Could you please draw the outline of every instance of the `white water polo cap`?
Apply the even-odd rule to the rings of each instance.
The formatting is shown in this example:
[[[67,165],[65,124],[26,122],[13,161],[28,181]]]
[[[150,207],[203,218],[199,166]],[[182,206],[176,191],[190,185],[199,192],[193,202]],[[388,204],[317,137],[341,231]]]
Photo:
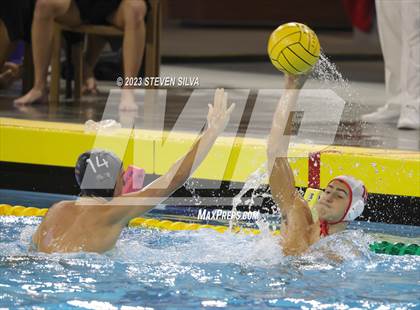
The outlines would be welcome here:
[[[349,205],[347,207],[346,211],[341,219],[337,223],[345,221],[352,221],[362,214],[365,205],[367,201],[367,197],[368,193],[362,181],[356,179],[350,176],[344,175],[333,178],[330,183],[336,180],[340,181],[346,186],[349,191],[350,197]]]

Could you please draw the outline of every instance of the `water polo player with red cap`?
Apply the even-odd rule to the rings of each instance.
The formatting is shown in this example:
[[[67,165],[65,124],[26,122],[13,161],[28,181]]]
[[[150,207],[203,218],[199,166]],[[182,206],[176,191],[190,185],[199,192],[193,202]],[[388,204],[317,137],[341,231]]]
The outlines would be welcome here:
[[[350,176],[339,176],[331,180],[315,205],[310,209],[307,203],[295,188],[295,182],[293,173],[287,158],[287,153],[291,136],[284,134],[289,131],[288,119],[291,112],[295,110],[297,99],[306,79],[306,75],[294,76],[288,75],[286,82],[286,88],[277,107],[275,112],[267,146],[269,181],[273,199],[281,210],[282,218],[282,224],[281,228],[283,252],[287,255],[298,255],[306,251],[310,246],[318,241],[323,237],[345,230],[349,222],[362,214],[367,197],[367,192],[362,182]]]

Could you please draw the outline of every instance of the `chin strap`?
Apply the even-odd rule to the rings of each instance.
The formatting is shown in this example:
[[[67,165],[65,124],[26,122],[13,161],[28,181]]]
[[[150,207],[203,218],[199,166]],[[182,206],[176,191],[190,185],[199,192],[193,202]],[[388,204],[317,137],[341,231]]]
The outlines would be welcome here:
[[[329,225],[327,221],[323,220],[321,221],[320,222],[320,236],[324,237],[329,235]]]
[[[328,222],[324,220],[320,220],[320,236],[325,237],[329,235],[329,226],[331,225],[335,225],[335,224],[347,222],[348,221],[342,221],[332,222]]]

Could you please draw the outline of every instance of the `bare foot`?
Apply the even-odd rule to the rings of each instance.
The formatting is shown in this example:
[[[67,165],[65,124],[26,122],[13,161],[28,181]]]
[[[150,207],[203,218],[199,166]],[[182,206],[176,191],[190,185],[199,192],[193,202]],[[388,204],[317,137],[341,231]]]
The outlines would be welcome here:
[[[21,69],[22,65],[20,65],[10,62],[6,62],[3,66],[4,69],[7,70],[11,70],[15,78],[17,78],[21,77]]]
[[[14,77],[13,71],[9,69],[0,74],[0,89],[4,89],[9,87],[13,82],[15,80]]]
[[[82,88],[82,93],[85,94],[98,95],[99,93],[97,86],[97,82],[95,78],[93,76],[91,77],[86,78],[84,84]]]
[[[135,104],[135,99],[134,95],[133,90],[125,89],[122,92],[121,101],[119,106],[119,110],[122,111],[137,111],[138,109],[136,102]]]
[[[46,92],[38,89],[32,88],[28,93],[21,97],[15,100],[14,99],[14,104],[17,105],[24,105],[36,103],[41,103],[46,101]]]
[[[21,78],[21,65],[18,65],[11,62],[6,62],[0,70],[0,89],[4,89],[8,88],[16,81]]]

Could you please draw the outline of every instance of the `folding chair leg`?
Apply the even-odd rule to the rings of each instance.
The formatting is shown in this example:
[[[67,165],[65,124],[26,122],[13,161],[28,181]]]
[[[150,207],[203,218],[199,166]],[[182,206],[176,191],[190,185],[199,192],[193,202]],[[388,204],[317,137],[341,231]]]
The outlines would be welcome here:
[[[50,106],[52,105],[56,105],[59,103],[60,81],[60,68],[61,64],[60,62],[61,40],[61,30],[59,25],[55,25],[54,30],[54,35],[52,55],[51,64],[51,78],[50,85],[49,102]]]
[[[83,44],[81,43],[77,43],[72,46],[72,56],[73,60],[74,76],[74,89],[73,98],[79,101],[82,96],[83,73]]]
[[[25,43],[24,52],[23,68],[22,87],[22,94],[26,94],[33,86],[34,82],[34,68],[32,50],[32,46],[29,44]]]
[[[72,64],[72,46],[68,43],[70,42],[66,42],[65,47],[65,54],[66,52],[65,61],[65,70],[66,74],[65,81],[66,81],[65,86],[65,98],[69,100],[72,96],[72,78],[71,73],[73,69]]]

